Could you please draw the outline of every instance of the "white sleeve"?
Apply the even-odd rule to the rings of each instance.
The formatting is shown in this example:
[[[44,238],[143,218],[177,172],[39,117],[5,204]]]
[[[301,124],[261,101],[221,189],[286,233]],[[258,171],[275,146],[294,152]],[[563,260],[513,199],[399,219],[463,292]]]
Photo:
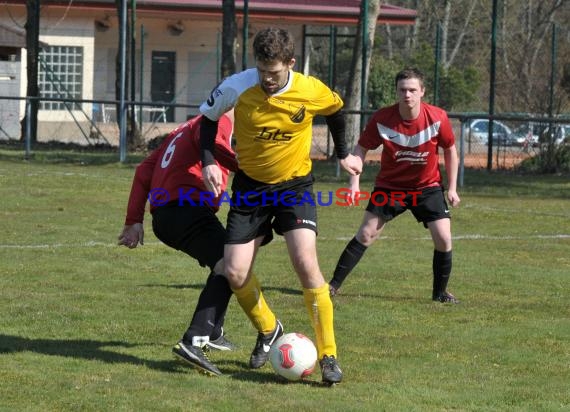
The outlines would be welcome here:
[[[206,101],[202,103],[199,109],[202,114],[212,121],[217,121],[226,112],[232,109],[235,105],[240,95],[246,90],[258,84],[258,80],[257,69],[248,69],[248,70],[235,74],[227,78],[214,88],[209,97]]]

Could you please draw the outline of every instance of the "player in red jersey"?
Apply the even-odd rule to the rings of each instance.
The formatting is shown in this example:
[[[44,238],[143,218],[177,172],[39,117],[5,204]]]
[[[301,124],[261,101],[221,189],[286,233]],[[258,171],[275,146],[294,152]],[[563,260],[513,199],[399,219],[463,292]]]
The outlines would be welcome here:
[[[150,204],[153,231],[159,240],[171,247],[187,254],[198,261],[201,266],[208,266],[211,272],[201,293],[190,325],[182,339],[186,343],[185,350],[190,351],[195,360],[194,366],[209,374],[220,375],[219,369],[209,361],[203,351],[205,347],[221,350],[233,350],[233,345],[223,335],[223,321],[232,291],[223,272],[223,258],[225,230],[215,214],[220,203],[220,197],[204,196],[207,191],[202,178],[199,135],[202,116],[198,116],[181,125],[170,133],[157,149],[150,154],[136,169],[129,198],[124,228],[119,236],[119,244],[132,249],[144,243],[143,221],[147,199]],[[230,144],[232,132],[232,112],[221,118],[215,140],[216,154],[215,159],[222,172],[222,192],[226,189],[229,172],[237,170],[237,162]]]
[[[456,190],[458,160],[454,135],[446,112],[442,109],[422,102],[425,91],[423,74],[419,70],[412,68],[403,70],[396,75],[395,81],[398,103],[375,112],[364,130],[353,153],[364,160],[368,151],[383,146],[381,157],[381,169],[376,177],[374,191],[370,197],[361,226],[353,239],[348,243],[340,257],[330,284],[331,295],[336,294],[344,280],[360,260],[368,247],[379,237],[387,222],[409,209],[418,221],[428,228],[434,243],[433,268],[433,288],[432,299],[439,302],[458,303],[457,299],[446,290],[452,267],[452,245],[450,215],[447,202],[454,207],[459,205],[460,199]],[[438,150],[440,146],[443,150],[447,178],[447,196],[445,196],[440,172]],[[359,191],[359,175],[350,176],[350,190],[353,200]]]

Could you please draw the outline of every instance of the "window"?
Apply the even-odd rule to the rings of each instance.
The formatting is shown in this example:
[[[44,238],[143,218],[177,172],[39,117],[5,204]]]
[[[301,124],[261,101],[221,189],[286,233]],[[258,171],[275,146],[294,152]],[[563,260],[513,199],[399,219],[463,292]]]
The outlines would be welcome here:
[[[41,98],[57,98],[78,99],[82,99],[83,75],[83,47],[57,46],[50,46],[40,51],[39,85]],[[67,108],[80,109],[80,105],[77,103],[73,105],[68,103],[55,101],[41,101],[40,108],[44,110],[67,110]]]
[[[473,129],[478,132],[488,132],[489,128],[488,127],[488,121],[480,121],[475,123]]]

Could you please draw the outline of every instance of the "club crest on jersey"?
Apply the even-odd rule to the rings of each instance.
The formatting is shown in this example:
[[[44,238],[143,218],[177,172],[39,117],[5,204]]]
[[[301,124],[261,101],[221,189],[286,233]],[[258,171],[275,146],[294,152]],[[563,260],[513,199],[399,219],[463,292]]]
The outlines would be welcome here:
[[[299,106],[299,107],[291,105],[289,105],[290,115],[290,119],[295,123],[300,123],[304,120],[305,116],[305,113],[306,109],[304,105]]]

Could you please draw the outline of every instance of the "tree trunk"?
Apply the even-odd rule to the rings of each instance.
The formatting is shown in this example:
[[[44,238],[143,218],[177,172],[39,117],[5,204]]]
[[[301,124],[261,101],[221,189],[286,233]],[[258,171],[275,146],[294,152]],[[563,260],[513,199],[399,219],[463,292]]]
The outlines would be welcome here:
[[[128,106],[125,111],[126,117],[126,131],[127,145],[129,149],[137,149],[143,146],[142,134],[136,119],[135,111]],[[125,45],[126,51],[125,86],[124,95],[127,101],[129,94],[129,84],[131,59],[129,58],[130,54],[135,52],[132,49],[131,42],[128,37]],[[115,98],[117,102],[120,98],[121,55],[119,55],[121,36],[117,35],[118,43],[115,70],[116,74],[115,89]],[[118,19],[118,30],[122,30],[121,26],[122,14],[121,0],[115,0]],[[122,114],[120,111],[120,105],[116,104],[117,123],[120,128],[120,118]],[[124,30],[126,30],[127,36],[130,32],[130,25],[128,17],[127,19],[127,25]]]
[[[450,24],[451,4],[451,0],[446,0],[444,7],[444,15],[441,24],[441,48],[440,50],[441,62],[444,67],[447,67],[448,45],[448,36]]]
[[[121,57],[120,52],[122,47],[121,42],[121,35],[120,35],[122,28],[122,0],[115,0],[115,2],[117,13],[117,26],[118,30],[117,37],[117,53],[115,59],[115,100],[118,101],[120,100],[121,92]],[[122,114],[120,104],[116,103],[115,107],[116,119],[117,124],[120,130],[121,125],[120,123]],[[125,79],[125,88],[128,84],[128,79]],[[127,96],[127,90],[125,90],[124,95]]]
[[[418,44],[418,38],[420,34],[420,26],[421,20],[419,17],[411,28],[411,33],[408,44],[408,49],[406,54],[409,56],[411,53],[411,51],[416,49]],[[420,0],[415,0],[415,10],[420,11]]]
[[[235,0],[223,0],[222,4],[223,12],[222,43],[222,50],[221,73],[222,79],[236,73],[236,51],[237,29],[235,6]],[[244,44],[243,47],[246,48],[248,44]]]
[[[353,111],[358,111],[366,108],[361,107],[362,73],[362,65],[363,25],[366,25],[367,29],[368,52],[366,54],[366,58],[364,71],[365,75],[364,84],[367,85],[369,69],[374,42],[375,33],[380,6],[380,0],[368,0],[367,21],[364,21],[365,7],[365,1],[361,1],[361,8],[358,26],[355,38],[354,50],[352,58],[350,73],[350,78],[345,95],[345,109]],[[346,125],[349,147],[352,148],[359,136],[363,125],[361,121],[363,115],[349,114],[347,117]]]
[[[39,7],[39,0],[29,0],[26,2],[27,18],[25,26],[26,30],[27,66],[27,90],[26,95],[29,97],[39,97],[38,75],[39,65],[39,24],[40,20]],[[31,111],[27,111],[21,123],[21,141],[28,137],[31,143],[37,142],[37,117],[39,104],[38,100],[34,99],[29,101]],[[30,135],[26,136],[26,125],[28,121],[28,114],[29,112]]]
[[[467,15],[463,26],[459,34],[456,38],[455,44],[452,51],[448,54],[443,54],[443,64],[445,69],[448,70],[452,64],[459,51],[466,33],[470,24],[472,15],[474,10],[477,3],[472,1],[469,6],[469,10]],[[448,48],[448,40],[446,40],[446,51]],[[446,33],[446,39],[449,39],[448,33]],[[447,29],[451,28],[448,25]]]
[[[390,24],[386,24],[386,35],[387,51],[387,55],[388,59],[392,60],[394,56],[393,49],[392,32]]]
[[[136,99],[136,88],[135,84],[136,78],[136,60],[135,56],[136,50],[136,28],[135,23],[136,13],[135,9],[136,5],[134,1],[131,1],[131,15],[127,22],[133,22],[128,24],[128,32],[129,38],[127,42],[128,69],[128,72],[130,76],[130,99],[133,103]],[[143,146],[144,142],[142,137],[141,126],[137,121],[137,107],[133,104],[128,111],[127,130],[127,141],[130,146],[134,148]]]

